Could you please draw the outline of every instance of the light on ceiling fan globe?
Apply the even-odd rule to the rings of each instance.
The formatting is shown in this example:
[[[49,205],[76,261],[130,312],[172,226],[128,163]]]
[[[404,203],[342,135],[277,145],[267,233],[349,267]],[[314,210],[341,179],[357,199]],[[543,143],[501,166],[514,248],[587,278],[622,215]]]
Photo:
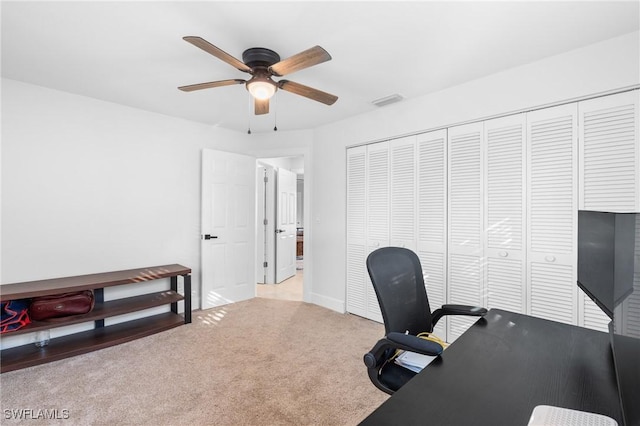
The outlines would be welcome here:
[[[257,99],[262,100],[270,99],[274,94],[276,90],[275,85],[262,81],[257,81],[251,83],[248,88],[249,91],[253,97]]]

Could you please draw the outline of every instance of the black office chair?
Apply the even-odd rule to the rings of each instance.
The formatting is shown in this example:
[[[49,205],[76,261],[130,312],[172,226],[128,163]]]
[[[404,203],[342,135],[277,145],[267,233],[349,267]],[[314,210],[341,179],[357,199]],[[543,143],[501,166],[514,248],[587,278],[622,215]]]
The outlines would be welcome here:
[[[417,374],[391,361],[397,349],[433,356],[441,355],[443,347],[435,342],[416,337],[419,333],[432,331],[439,319],[446,315],[484,316],[488,312],[485,308],[463,305],[445,305],[431,313],[425,287],[422,270],[418,256],[409,249],[394,247],[384,247],[376,250],[369,255],[366,262],[368,272],[378,299],[385,326],[385,337],[377,342],[375,346],[364,356],[364,362],[368,369],[369,378],[376,387],[391,395]]]

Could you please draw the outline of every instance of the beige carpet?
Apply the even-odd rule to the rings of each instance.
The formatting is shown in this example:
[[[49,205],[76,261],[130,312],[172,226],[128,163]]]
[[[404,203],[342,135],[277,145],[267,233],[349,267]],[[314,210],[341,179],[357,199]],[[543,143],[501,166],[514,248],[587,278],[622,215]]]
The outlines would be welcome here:
[[[69,417],[61,420],[23,420],[22,424],[112,425],[355,425],[388,398],[369,382],[361,357],[384,333],[384,325],[351,315],[344,315],[307,303],[291,301],[257,298],[211,310],[194,312],[193,323],[125,344],[60,361],[0,375],[1,390],[2,424],[15,424],[6,410],[30,410],[34,417],[41,410],[57,410],[58,417]]]

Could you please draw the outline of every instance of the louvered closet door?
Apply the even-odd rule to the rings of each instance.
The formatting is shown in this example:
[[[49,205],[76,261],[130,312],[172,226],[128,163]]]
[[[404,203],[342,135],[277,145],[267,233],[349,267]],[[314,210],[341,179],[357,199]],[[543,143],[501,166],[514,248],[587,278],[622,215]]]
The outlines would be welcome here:
[[[617,212],[640,212],[640,155],[638,105],[639,90],[593,99],[579,103],[580,193],[580,209]],[[580,324],[586,327],[607,332],[610,319],[580,290]]]
[[[469,125],[455,127],[448,129],[448,186],[449,190],[448,211],[448,247],[449,251],[448,266],[448,303],[456,304],[479,305],[484,303],[483,250],[483,177],[482,154],[483,123],[474,123]],[[451,342],[464,332],[476,319],[472,317],[451,316],[448,322],[447,337]]]
[[[367,241],[367,254],[378,248],[389,246],[389,190],[390,184],[389,145],[388,141],[367,145],[367,187],[366,191],[367,197],[367,225],[366,229]],[[375,292],[367,273],[366,299],[367,318],[382,322],[382,318]]]
[[[417,153],[418,161],[417,184],[417,253],[421,261],[426,289],[432,311],[446,303],[446,288],[447,276],[446,259],[447,237],[447,130],[443,130],[417,135]],[[443,317],[436,326],[433,332],[441,338],[446,339],[446,329],[447,317]]]
[[[485,217],[486,243],[485,247],[486,307],[504,309],[520,313],[526,312],[526,266],[524,259],[526,230],[524,226],[526,194],[525,189],[526,176],[525,171],[525,143],[526,123],[524,113],[484,122],[486,170],[485,193]]]
[[[416,147],[416,136],[410,136],[390,141],[390,158],[391,162],[390,183],[390,245],[416,250]]]
[[[367,284],[365,259],[366,245],[366,147],[365,146],[347,149],[347,226],[346,232],[347,240],[346,283],[346,310],[351,313],[365,317],[367,316]]]
[[[577,104],[571,104],[527,113],[527,176],[528,194],[527,201],[528,211],[527,224],[528,232],[527,277],[529,281],[529,292],[528,305],[530,315],[577,325],[576,249],[578,164],[577,135]]]

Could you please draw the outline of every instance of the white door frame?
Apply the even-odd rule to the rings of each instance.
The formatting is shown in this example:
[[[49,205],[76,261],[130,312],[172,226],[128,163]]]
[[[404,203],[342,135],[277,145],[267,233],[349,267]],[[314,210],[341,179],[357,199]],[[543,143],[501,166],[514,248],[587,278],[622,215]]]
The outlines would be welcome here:
[[[304,263],[303,301],[313,303],[314,296],[312,292],[313,284],[312,280],[313,262],[313,249],[312,245],[313,237],[313,220],[311,215],[313,196],[312,192],[313,180],[313,173],[311,165],[312,161],[312,149],[310,145],[308,146],[293,146],[275,149],[265,150],[255,150],[250,153],[257,158],[299,157],[303,157],[304,167],[304,218]],[[322,306],[333,306],[333,310],[344,311],[344,304],[340,305],[332,300],[323,300],[325,299],[314,302]]]
[[[275,223],[275,168],[267,163],[263,164],[259,160],[257,170],[256,186],[257,198],[257,239],[256,275],[258,283],[269,284],[275,284]]]

